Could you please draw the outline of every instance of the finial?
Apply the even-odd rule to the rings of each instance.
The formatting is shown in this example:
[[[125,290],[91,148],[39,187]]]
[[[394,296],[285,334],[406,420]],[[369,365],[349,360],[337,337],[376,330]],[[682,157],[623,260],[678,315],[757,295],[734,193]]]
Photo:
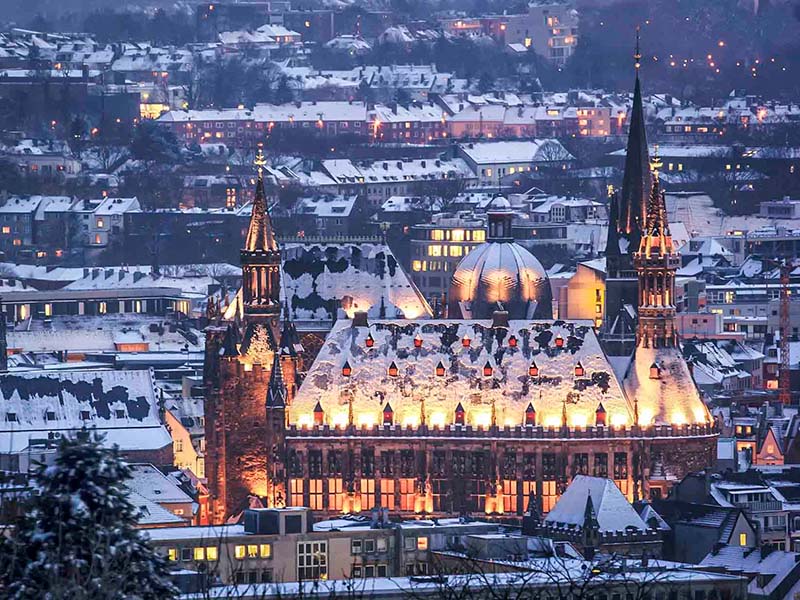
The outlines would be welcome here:
[[[259,180],[263,178],[263,167],[267,164],[261,146],[259,146],[257,152],[254,163],[257,167]]]
[[[654,154],[651,158],[650,163],[650,168],[653,174],[654,181],[657,181],[659,177],[659,169],[663,166],[663,162],[659,154],[659,145],[655,143],[654,150]]]
[[[634,57],[635,61],[634,65],[637,72],[640,68],[641,64],[641,57],[642,57],[640,49],[640,26],[637,25],[635,32],[635,48]]]

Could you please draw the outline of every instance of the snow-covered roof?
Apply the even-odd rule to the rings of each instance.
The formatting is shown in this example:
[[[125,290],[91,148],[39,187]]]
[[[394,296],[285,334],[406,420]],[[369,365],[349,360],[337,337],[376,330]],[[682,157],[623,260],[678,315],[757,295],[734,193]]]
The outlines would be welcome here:
[[[583,525],[587,499],[590,495],[601,532],[625,531],[628,527],[646,531],[649,527],[640,517],[613,481],[606,478],[576,475],[554,507],[548,514],[544,521],[545,525],[554,526],[573,525],[579,527]]]
[[[537,140],[518,141],[481,142],[459,145],[460,151],[476,164],[532,163],[537,162],[554,162],[571,161],[575,159],[560,142],[554,139],[535,139]]]
[[[159,449],[171,444],[171,438],[160,420],[152,373],[147,370],[115,371],[108,370],[51,372],[40,371],[12,372],[0,375],[0,445],[4,452],[20,452],[29,447],[32,440],[48,440],[50,434],[65,435],[85,427],[105,435],[105,445],[117,444],[122,451]]]
[[[767,549],[763,552],[757,548],[743,547],[735,545],[726,545],[711,552],[699,563],[701,567],[708,567],[732,573],[743,573],[753,576],[747,585],[748,594],[752,597],[771,597],[775,592],[795,570],[797,554],[793,552],[787,552],[779,550]],[[755,577],[759,575],[764,577]]]
[[[139,494],[159,504],[189,504],[193,502],[192,498],[178,486],[174,480],[163,473],[152,464],[142,463],[130,465],[131,471],[131,479],[125,484]]]
[[[419,424],[421,402],[424,397],[427,424],[451,425],[456,405],[461,402],[467,414],[467,423],[489,427],[493,406],[499,426],[523,424],[526,407],[532,402],[536,411],[536,422],[546,427],[561,427],[564,400],[569,392],[576,402],[567,404],[569,426],[594,426],[596,417],[595,413],[601,403],[607,412],[609,425],[631,425],[632,407],[625,397],[590,324],[562,322],[511,320],[508,328],[493,329],[491,321],[459,320],[402,321],[370,319],[369,327],[352,327],[352,321],[339,320],[329,334],[290,408],[290,423],[308,424],[317,401],[324,407],[331,424],[347,422],[348,407],[342,393],[346,390],[352,392],[354,413],[367,422],[376,423],[386,401],[393,407],[396,423]],[[532,361],[539,368],[539,377],[531,379],[529,372]],[[347,361],[352,369],[350,376],[345,376],[341,370]],[[581,376],[574,375],[578,362],[585,371]],[[445,370],[442,376],[435,374],[440,361]],[[388,373],[393,362],[397,368],[397,377]],[[365,345],[370,334],[374,341],[372,348]],[[516,346],[509,346],[510,334],[515,336]],[[486,364],[491,368],[490,376],[483,375]],[[421,347],[415,348],[414,338],[421,339]],[[559,348],[556,341],[560,335],[564,346]],[[471,342],[467,348],[463,341],[465,336]]]
[[[352,212],[358,197],[354,195],[350,196],[342,195],[343,196],[324,195],[311,198],[303,198],[299,199],[295,209],[299,215],[305,215],[317,217],[330,217],[349,218]]]

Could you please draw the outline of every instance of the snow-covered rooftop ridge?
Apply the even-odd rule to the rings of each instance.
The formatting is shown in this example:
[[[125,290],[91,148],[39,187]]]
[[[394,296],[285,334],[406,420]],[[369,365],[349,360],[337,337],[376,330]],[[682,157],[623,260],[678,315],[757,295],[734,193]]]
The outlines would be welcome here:
[[[565,398],[569,426],[595,426],[596,412],[602,402],[608,425],[632,425],[632,407],[625,397],[589,323],[554,321],[511,321],[508,328],[493,329],[491,321],[453,320],[407,321],[371,320],[369,327],[353,327],[351,321],[338,321],[328,336],[290,409],[290,423],[310,425],[316,403],[322,404],[330,425],[347,424],[348,399],[352,394],[356,425],[381,423],[380,416],[385,403],[391,404],[396,424],[419,425],[424,401],[426,424],[443,426],[452,423],[456,406],[461,403],[466,413],[465,424],[490,427],[493,412],[498,426],[524,424],[527,405],[532,404],[536,412],[536,424],[548,427],[561,427]],[[342,372],[346,362],[352,368],[348,376]],[[539,369],[534,378],[530,375],[533,364]]]
[[[118,371],[114,370],[87,370],[54,372],[36,371],[0,374],[0,447],[15,452],[29,447],[31,440],[53,439],[50,434],[61,436],[85,427],[106,435],[105,444],[116,444],[124,451],[163,448],[172,440],[161,422],[152,373],[147,370]]]
[[[608,532],[624,531],[629,528],[645,531],[648,527],[612,480],[604,478],[576,475],[571,483],[544,520],[545,525],[554,526],[573,525],[578,527],[583,526],[587,499],[590,495],[601,533]]]

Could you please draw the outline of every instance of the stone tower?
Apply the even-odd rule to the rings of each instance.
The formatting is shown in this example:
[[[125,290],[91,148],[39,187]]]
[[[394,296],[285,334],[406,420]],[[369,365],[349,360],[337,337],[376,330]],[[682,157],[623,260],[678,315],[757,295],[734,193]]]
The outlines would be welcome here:
[[[250,222],[241,256],[243,284],[236,301],[217,322],[210,322],[206,332],[205,380],[206,452],[206,473],[211,494],[211,518],[214,523],[223,522],[251,505],[274,506],[285,499],[284,487],[276,485],[276,477],[283,479],[282,440],[285,423],[284,412],[297,387],[298,354],[280,347],[281,327],[280,278],[281,254],[267,209],[263,176],[264,158],[260,150],[255,162],[258,169],[258,179]],[[293,325],[286,323],[283,331],[293,331]]]
[[[653,184],[647,209],[646,228],[638,249],[634,256],[634,262],[638,276],[638,324],[636,340],[637,347],[652,348],[673,347],[677,345],[677,335],[675,325],[675,274],[681,264],[680,257],[674,250],[666,213],[664,193],[660,188],[657,169],[661,166],[658,157],[654,157],[653,168]]]

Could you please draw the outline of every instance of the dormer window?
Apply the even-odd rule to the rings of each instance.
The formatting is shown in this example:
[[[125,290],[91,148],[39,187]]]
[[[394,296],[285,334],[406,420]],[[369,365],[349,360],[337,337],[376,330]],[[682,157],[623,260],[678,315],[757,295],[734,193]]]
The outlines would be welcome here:
[[[656,362],[652,363],[650,367],[649,374],[650,379],[660,379],[661,375],[660,367]]]
[[[17,417],[16,413],[12,412],[7,412],[6,415],[6,421],[9,422],[17,422]]]

